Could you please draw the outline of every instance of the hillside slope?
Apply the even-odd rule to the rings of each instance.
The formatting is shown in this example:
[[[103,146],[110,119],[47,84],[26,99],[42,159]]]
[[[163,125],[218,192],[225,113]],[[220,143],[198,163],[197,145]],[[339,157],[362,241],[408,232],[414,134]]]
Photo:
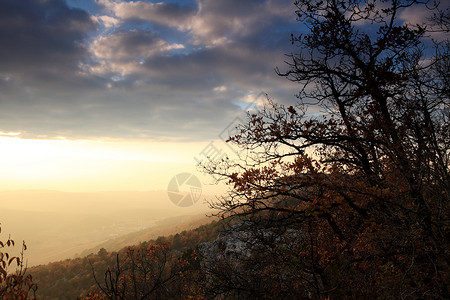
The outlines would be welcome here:
[[[102,278],[106,269],[115,265],[115,262],[117,253],[122,257],[129,247],[125,247],[117,252],[107,252],[103,249],[98,251],[97,254],[91,254],[82,258],[70,259],[30,268],[27,272],[32,275],[39,288],[37,295],[39,299],[47,300],[52,299],[74,299],[85,296],[97,287],[93,275],[94,269],[98,278]],[[218,231],[224,227],[223,222],[219,222],[215,220],[202,218],[186,217],[185,221],[171,227],[181,232],[164,237],[159,237],[155,240],[150,240],[149,243],[165,243],[169,244],[177,251],[186,251],[187,249],[194,248],[199,244],[203,242],[211,241],[217,237]],[[132,234],[113,245],[117,245],[128,240],[138,239],[142,238],[151,233],[145,230],[139,233]],[[204,223],[206,219],[210,224],[202,225],[194,229],[188,230],[182,229],[192,227],[196,223]],[[165,222],[161,222],[161,230],[163,231],[162,226]],[[166,227],[166,231],[171,230]],[[166,222],[172,222],[170,219]]]

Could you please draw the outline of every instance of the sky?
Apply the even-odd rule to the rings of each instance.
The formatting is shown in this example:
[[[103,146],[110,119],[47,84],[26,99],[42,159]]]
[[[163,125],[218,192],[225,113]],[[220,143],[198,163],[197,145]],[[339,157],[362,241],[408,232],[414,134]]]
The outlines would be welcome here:
[[[216,148],[227,149],[221,135],[252,102],[262,98],[265,93],[282,101],[293,102],[296,86],[275,74],[274,67],[284,67],[284,54],[292,52],[290,37],[296,26],[295,9],[291,0],[173,0],[169,1],[51,0],[0,0],[0,164],[0,190],[23,189],[51,189],[72,191],[97,190],[141,190],[165,188],[171,177],[182,171],[197,172],[196,161],[212,140]]]
[[[295,103],[298,86],[277,75],[274,68],[286,68],[284,55],[297,51],[290,41],[291,34],[300,34],[302,26],[296,21],[295,8],[292,0],[178,0],[160,1],[82,0],[0,0],[0,190],[29,189],[46,189],[70,191],[165,189],[171,178],[181,171],[199,174],[196,165],[211,144],[222,153],[232,151],[224,142],[224,135],[237,120],[243,120],[245,108],[262,100],[266,94],[282,103]]]

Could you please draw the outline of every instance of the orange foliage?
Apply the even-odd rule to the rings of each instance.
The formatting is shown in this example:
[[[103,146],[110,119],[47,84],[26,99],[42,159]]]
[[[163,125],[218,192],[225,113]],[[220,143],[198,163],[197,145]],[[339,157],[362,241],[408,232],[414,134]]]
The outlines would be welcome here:
[[[35,291],[37,290],[37,286],[32,281],[32,275],[26,275],[26,269],[23,263],[23,252],[27,249],[24,241],[22,245],[21,257],[10,256],[8,252],[3,249],[15,246],[15,243],[10,237],[4,242],[0,240],[0,295],[3,300],[16,300],[35,299]],[[16,265],[17,269],[13,273],[9,273],[8,268],[12,265]],[[1,226],[0,231],[1,233]]]

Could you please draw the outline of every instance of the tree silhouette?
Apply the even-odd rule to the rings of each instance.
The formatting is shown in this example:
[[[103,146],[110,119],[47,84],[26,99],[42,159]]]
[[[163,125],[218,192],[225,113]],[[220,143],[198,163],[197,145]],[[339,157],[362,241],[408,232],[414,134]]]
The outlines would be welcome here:
[[[237,133],[227,141],[242,148],[239,160],[224,159],[203,164],[205,171],[218,176],[230,185],[230,194],[212,204],[223,217],[243,216],[257,220],[259,224],[287,224],[303,233],[304,247],[292,255],[302,258],[303,273],[310,274],[308,286],[300,287],[310,297],[351,297],[438,298],[449,294],[449,199],[450,187],[449,166],[450,118],[449,99],[449,11],[430,1],[402,0],[377,1],[335,0],[295,1],[297,18],[310,32],[291,38],[298,51],[287,56],[287,71],[277,70],[278,74],[301,85],[296,106],[286,106],[269,99],[267,104],[255,112],[248,112],[248,122],[238,126]],[[428,24],[409,24],[399,16],[414,7],[429,12]]]

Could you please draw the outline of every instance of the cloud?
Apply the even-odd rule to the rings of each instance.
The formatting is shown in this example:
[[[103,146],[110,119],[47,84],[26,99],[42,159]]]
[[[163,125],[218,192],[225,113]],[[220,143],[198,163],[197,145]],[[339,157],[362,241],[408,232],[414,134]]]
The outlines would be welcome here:
[[[86,57],[87,51],[83,44],[88,32],[96,29],[96,24],[87,12],[77,9],[71,9],[62,1],[55,0],[43,1],[26,1],[2,0],[0,6],[0,73],[15,76],[26,77],[37,71],[50,73],[55,72],[63,76],[73,73],[79,61]]]
[[[227,87],[223,85],[222,86],[218,86],[213,89],[214,92],[223,92],[227,90]]]
[[[237,0],[196,0],[196,6],[177,3],[133,1],[129,2],[119,1],[101,0],[100,3],[118,19],[125,23],[136,22],[146,23],[155,26],[175,28],[183,32],[189,32],[192,42],[197,45],[225,45],[231,40],[247,37],[255,33],[264,32],[264,29],[276,22],[286,23],[286,16],[294,16],[292,1],[288,0],[249,0],[245,1]]]
[[[92,43],[91,51],[101,63],[93,66],[92,70],[97,73],[101,74],[118,72],[122,75],[127,75],[133,72],[137,72],[141,63],[145,60],[152,56],[166,52],[175,49],[181,49],[185,47],[180,44],[170,44],[164,40],[155,33],[151,31],[143,30],[134,30],[117,32],[107,36],[101,36]]]
[[[194,15],[195,11],[194,7],[172,3],[166,3],[162,2],[156,3],[138,1],[136,2],[123,2],[115,3],[110,6],[117,17],[126,21],[142,21],[164,26],[174,27],[178,29],[184,31],[188,29],[190,25],[190,21]]]
[[[98,16],[97,19],[106,27],[104,28],[109,28],[117,26],[120,24],[120,20],[117,18],[105,15],[101,16]]]
[[[278,64],[283,64],[281,48],[287,49],[290,33],[287,28],[293,24],[292,20],[286,21],[286,14],[292,13],[290,1],[259,1],[203,0],[197,2],[198,6],[194,12],[190,6],[176,4],[139,2],[107,2],[103,4],[119,18],[122,25],[139,20],[147,24],[136,26],[131,30],[118,28],[115,32],[97,37],[92,44],[91,50],[96,58],[95,63],[85,68],[94,74],[113,80],[108,86],[123,84],[137,88],[145,84],[158,84],[175,90],[190,89],[202,89],[213,90],[216,86],[227,85],[231,89],[241,89],[244,94],[247,89],[256,90],[262,86],[269,88],[268,82],[275,76],[274,67]],[[179,31],[165,31],[164,26],[173,27],[176,23],[181,28],[190,29],[181,36]],[[159,27],[153,27],[155,21]],[[183,7],[189,8],[184,12]],[[267,64],[268,60],[274,64]]]
[[[430,10],[429,12],[426,8],[424,4],[423,6],[415,6],[406,8],[402,10],[401,11],[399,15],[399,19],[403,20],[406,24],[417,25],[417,24],[421,25],[427,22],[428,21],[427,19],[430,15]]]
[[[434,13],[435,14],[439,15],[439,11],[449,14],[450,12],[450,8],[445,6],[444,1],[435,3],[431,1],[430,3],[408,7],[402,10],[399,15],[399,19],[403,20],[407,25],[414,26],[420,25],[423,27],[425,26],[429,29],[433,28],[437,29],[436,24],[433,24],[432,18]],[[448,40],[448,33],[439,30],[436,32],[429,32],[430,36],[436,41],[440,42],[443,41]]]
[[[201,140],[214,138],[243,109],[238,103],[247,101],[263,91],[273,95],[289,86],[286,81],[277,77],[273,68],[283,63],[283,53],[289,52],[289,37],[295,17],[288,17],[293,13],[291,0],[275,1],[200,0],[192,4],[109,1],[96,1],[103,7],[94,6],[90,12],[68,7],[64,2],[54,0],[21,2],[23,1],[0,1],[0,73],[0,132],[21,132],[23,137],[107,138]],[[288,94],[278,93],[284,97]]]
[[[234,0],[223,1],[223,0],[203,0],[198,2],[198,11],[196,15],[192,20],[191,29],[191,33],[196,44],[226,45],[229,40],[234,40],[238,39],[242,41],[246,38],[254,34],[264,34],[266,28],[273,25],[274,21],[280,24],[292,10],[292,5],[291,1],[275,1],[271,0],[267,1],[253,0],[246,1]]]

